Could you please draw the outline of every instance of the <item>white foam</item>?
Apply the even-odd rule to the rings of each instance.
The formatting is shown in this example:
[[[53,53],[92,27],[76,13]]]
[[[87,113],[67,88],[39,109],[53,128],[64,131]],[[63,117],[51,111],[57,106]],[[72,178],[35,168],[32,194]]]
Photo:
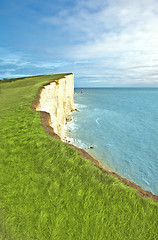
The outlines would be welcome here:
[[[78,125],[76,124],[76,120],[72,119],[72,121],[68,123],[68,129],[74,131],[72,130],[78,129]]]
[[[111,147],[114,145],[108,143],[104,145]]]
[[[79,110],[87,107],[87,105],[81,104],[75,104],[75,108]]]
[[[97,118],[96,121],[97,124],[100,125],[98,120],[100,120],[100,118]]]

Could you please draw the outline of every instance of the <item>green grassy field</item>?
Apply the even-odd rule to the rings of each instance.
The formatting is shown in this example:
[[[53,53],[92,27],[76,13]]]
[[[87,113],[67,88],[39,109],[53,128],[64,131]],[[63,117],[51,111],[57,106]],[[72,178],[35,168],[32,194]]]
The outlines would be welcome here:
[[[66,240],[70,239],[75,240],[81,239],[88,240],[111,239],[120,240],[158,239],[158,204],[150,199],[139,197],[136,190],[129,187],[117,179],[104,173],[100,170],[91,162],[82,158],[79,153],[66,144],[50,136],[43,130],[40,120],[40,114],[32,110],[30,106],[36,98],[39,89],[42,85],[64,76],[60,74],[58,75],[51,75],[31,77],[15,80],[7,80],[0,81],[0,240],[30,240],[35,239],[44,240]]]

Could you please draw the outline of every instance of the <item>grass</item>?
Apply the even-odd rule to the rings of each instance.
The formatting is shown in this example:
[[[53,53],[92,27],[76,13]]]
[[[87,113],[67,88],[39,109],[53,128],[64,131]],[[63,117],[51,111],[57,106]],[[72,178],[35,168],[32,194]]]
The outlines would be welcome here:
[[[117,179],[102,172],[91,162],[82,158],[79,153],[66,144],[47,135],[41,126],[39,113],[31,110],[30,106],[36,97],[40,87],[49,82],[64,76],[60,74],[58,75],[49,75],[33,77],[28,77],[21,79],[8,81],[0,81],[0,186],[0,240],[30,240],[34,239],[45,240],[53,239],[54,240],[82,239],[86,240],[112,239],[119,240],[158,239],[158,204],[150,199],[143,198],[138,195],[136,190],[129,187]]]

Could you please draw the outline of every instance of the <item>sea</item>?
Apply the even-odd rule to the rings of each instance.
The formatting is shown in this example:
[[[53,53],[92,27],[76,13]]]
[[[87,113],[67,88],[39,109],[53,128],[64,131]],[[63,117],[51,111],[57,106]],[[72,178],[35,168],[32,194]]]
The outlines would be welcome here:
[[[75,100],[75,108],[79,111],[74,111],[72,115],[72,121],[68,123],[67,133],[69,141],[73,144],[84,149],[97,159],[108,170],[113,171],[133,182],[141,186],[145,190],[151,191],[154,194],[158,195],[158,88],[85,88],[81,94],[81,89],[75,89],[74,102]]]

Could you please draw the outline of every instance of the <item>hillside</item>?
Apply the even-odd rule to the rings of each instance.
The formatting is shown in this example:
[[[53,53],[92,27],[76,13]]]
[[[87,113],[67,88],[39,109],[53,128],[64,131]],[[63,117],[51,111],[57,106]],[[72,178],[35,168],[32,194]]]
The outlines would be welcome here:
[[[85,239],[89,240],[110,239],[136,240],[141,239],[158,239],[158,203],[150,199],[141,197],[136,190],[126,185],[118,179],[103,172],[92,162],[83,158],[77,151],[67,144],[62,142],[46,133],[41,124],[41,114],[29,108],[35,100],[41,87],[58,79],[62,78],[67,74],[56,74],[22,78],[18,79],[5,79],[0,81],[0,187],[0,239],[13,240],[28,240],[33,239],[46,240],[51,239],[55,240],[64,239]]]

